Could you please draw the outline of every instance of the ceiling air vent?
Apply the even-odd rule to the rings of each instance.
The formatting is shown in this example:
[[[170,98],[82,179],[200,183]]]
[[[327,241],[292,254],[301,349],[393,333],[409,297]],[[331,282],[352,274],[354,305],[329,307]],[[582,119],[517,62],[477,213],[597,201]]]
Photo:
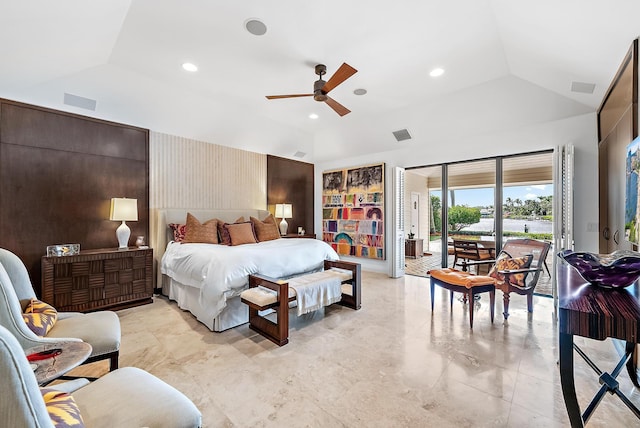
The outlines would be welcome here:
[[[589,94],[593,94],[595,88],[595,84],[590,83],[586,83],[573,81],[571,85],[571,91],[573,92]]]
[[[295,157],[302,158],[307,155],[306,154],[305,152],[297,151],[294,155]]]
[[[98,101],[87,98],[67,93],[64,93],[64,104],[88,110],[95,111],[97,103]]]
[[[412,138],[407,129],[401,129],[403,130],[394,131],[393,134],[394,136],[398,142],[411,139]]]

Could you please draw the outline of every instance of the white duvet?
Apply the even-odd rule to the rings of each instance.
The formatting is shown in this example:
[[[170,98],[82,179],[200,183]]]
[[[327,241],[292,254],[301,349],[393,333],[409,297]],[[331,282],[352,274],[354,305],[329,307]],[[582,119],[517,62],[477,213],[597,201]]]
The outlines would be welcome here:
[[[216,316],[226,307],[226,299],[240,294],[248,285],[248,275],[257,273],[275,278],[282,278],[322,268],[324,260],[339,260],[338,254],[326,243],[320,240],[299,238],[282,239],[235,246],[229,246],[210,244],[184,244],[172,242],[169,243],[161,261],[161,272],[166,275],[183,284],[200,289],[200,304],[207,307]]]

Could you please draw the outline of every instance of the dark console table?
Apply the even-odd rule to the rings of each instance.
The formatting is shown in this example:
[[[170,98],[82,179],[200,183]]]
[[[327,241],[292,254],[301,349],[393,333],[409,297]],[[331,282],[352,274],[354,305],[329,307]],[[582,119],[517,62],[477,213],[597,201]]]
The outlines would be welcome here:
[[[621,289],[602,289],[588,284],[574,268],[559,261],[557,268],[559,307],[559,357],[561,384],[566,407],[572,427],[583,427],[604,396],[606,392],[617,395],[628,408],[640,419],[640,411],[619,389],[616,377],[626,367],[633,384],[638,388],[638,382],[636,365],[637,359],[637,345],[640,341],[640,287],[637,282],[631,286]],[[620,339],[625,342],[625,353],[611,373],[601,371],[573,341],[574,335],[599,340],[610,338]],[[582,414],[577,400],[574,379],[573,354],[574,349],[599,376],[601,387]]]

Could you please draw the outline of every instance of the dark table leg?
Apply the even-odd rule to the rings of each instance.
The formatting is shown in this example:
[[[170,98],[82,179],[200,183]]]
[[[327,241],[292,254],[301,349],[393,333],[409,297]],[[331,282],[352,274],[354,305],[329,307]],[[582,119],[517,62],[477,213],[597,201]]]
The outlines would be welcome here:
[[[638,382],[637,371],[637,360],[638,356],[637,347],[636,343],[626,342],[626,348],[625,350],[627,354],[631,354],[626,366],[629,375],[632,382],[635,387],[640,387]]]
[[[559,333],[559,358],[561,385],[565,404],[572,428],[584,426],[582,417],[577,399],[574,380],[573,347],[573,335],[564,333]]]

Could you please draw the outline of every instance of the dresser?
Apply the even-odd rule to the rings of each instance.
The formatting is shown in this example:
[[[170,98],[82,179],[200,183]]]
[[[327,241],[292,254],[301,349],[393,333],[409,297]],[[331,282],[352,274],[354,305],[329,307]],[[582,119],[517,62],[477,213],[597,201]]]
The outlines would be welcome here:
[[[151,303],[154,289],[153,280],[153,249],[139,249],[134,247],[126,250],[110,249],[82,250],[78,255],[55,257],[42,256],[42,300],[50,304],[59,311],[69,311],[86,312],[105,309],[115,309]]]

